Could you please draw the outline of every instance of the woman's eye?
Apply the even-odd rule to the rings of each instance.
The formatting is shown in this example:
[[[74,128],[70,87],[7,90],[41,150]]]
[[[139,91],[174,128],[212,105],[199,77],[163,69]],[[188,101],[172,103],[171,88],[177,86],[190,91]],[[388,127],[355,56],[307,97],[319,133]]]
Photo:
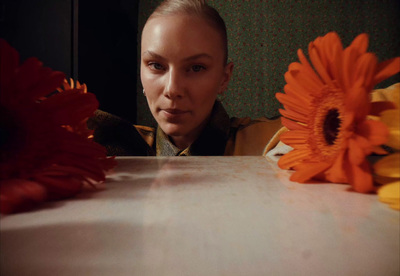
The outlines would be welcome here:
[[[206,69],[204,66],[200,65],[193,65],[191,68],[192,71],[195,72],[199,72]]]
[[[161,64],[157,63],[149,63],[149,67],[154,70],[163,70],[163,66]]]

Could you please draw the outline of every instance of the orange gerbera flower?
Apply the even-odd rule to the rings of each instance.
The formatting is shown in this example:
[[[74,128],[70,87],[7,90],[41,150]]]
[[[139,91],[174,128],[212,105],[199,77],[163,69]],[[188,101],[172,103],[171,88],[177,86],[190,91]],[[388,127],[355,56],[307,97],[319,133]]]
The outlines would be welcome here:
[[[4,40],[0,39],[0,152],[0,210],[3,214],[24,210],[43,200],[70,197],[81,191],[83,185],[87,183],[92,185],[105,179],[105,171],[115,166],[114,158],[107,158],[103,147],[88,138],[91,134],[86,125],[87,118],[91,116],[98,107],[98,103],[94,95],[90,93],[85,93],[85,86],[74,88],[64,82],[64,89],[55,90],[63,84],[64,74],[44,67],[38,59],[34,58],[27,59],[23,64],[19,65],[19,54]]]
[[[369,192],[373,190],[373,184],[370,165],[365,157],[373,152],[383,153],[378,146],[386,142],[388,135],[388,128],[381,122],[367,119],[367,115],[371,112],[370,92],[377,83],[399,72],[400,68],[400,58],[391,59],[385,62],[379,63],[375,55],[367,52],[368,38],[367,34],[362,34],[356,37],[349,47],[344,49],[337,33],[331,32],[309,44],[309,54],[313,67],[308,62],[301,49],[297,50],[300,62],[291,63],[285,75],[286,84],[284,88],[285,93],[277,93],[276,97],[283,105],[285,109],[281,109],[282,123],[290,130],[281,136],[282,141],[295,149],[279,159],[278,164],[283,169],[294,169],[295,173],[291,177],[292,181],[305,182],[313,178],[320,180],[338,183],[350,183],[356,192]]]

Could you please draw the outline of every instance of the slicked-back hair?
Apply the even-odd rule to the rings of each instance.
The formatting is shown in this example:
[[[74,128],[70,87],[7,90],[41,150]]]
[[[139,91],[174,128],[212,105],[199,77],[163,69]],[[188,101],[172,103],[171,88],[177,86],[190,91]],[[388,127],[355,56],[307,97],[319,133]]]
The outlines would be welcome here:
[[[155,17],[161,16],[180,15],[198,16],[204,19],[213,27],[220,33],[222,39],[224,54],[224,63],[227,64],[228,54],[228,47],[226,26],[224,21],[217,10],[207,4],[205,0],[165,0],[157,7],[148,19],[149,20]]]

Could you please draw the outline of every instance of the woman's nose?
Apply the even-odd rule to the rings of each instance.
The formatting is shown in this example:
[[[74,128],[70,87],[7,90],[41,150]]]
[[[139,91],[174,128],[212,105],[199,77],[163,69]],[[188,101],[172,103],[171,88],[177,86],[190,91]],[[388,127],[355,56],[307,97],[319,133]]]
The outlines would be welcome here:
[[[172,99],[179,98],[183,97],[184,94],[183,87],[184,78],[179,71],[172,69],[170,69],[167,76],[166,83],[164,90],[164,94],[167,98]]]

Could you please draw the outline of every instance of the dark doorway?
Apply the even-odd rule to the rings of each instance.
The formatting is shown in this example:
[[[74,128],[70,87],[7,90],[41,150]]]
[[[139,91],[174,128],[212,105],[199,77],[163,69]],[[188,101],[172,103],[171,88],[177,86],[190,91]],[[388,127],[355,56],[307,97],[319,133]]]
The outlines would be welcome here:
[[[88,90],[96,95],[100,103],[100,109],[122,117],[133,123],[136,123],[136,112],[137,53],[137,25],[138,1],[116,0],[79,0],[78,57],[78,73],[80,81],[87,84]]]
[[[43,62],[44,66],[49,67],[55,70],[64,72],[69,77],[73,76],[72,69],[72,0],[0,0],[0,37],[6,39],[10,45],[16,49],[20,54],[20,63],[30,57],[36,57]]]

